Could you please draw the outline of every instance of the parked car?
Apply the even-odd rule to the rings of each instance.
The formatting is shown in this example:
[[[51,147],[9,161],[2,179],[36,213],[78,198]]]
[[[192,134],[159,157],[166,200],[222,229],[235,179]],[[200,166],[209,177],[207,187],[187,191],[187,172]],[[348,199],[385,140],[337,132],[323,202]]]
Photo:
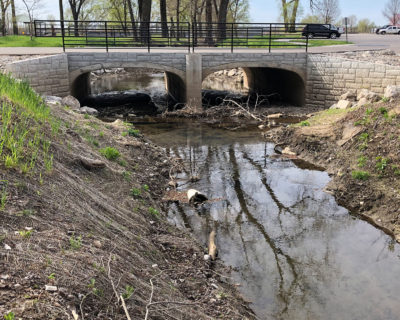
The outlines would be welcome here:
[[[307,37],[310,39],[312,38],[319,37],[323,37],[333,39],[340,38],[341,34],[338,29],[334,26],[329,24],[307,24],[304,28],[302,32],[302,36]]]
[[[376,29],[376,34],[379,34],[379,31],[387,28],[393,26],[391,25],[383,25],[385,26]]]
[[[383,34],[381,35],[388,34],[400,34],[400,27],[394,26],[388,26],[390,27],[380,29],[378,33],[379,34]]]

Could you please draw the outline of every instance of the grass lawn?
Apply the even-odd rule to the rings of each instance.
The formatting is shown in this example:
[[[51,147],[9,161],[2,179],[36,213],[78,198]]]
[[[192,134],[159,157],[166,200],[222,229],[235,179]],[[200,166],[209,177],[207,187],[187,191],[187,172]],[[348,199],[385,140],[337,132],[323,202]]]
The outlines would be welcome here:
[[[31,41],[30,36],[3,36],[5,37],[0,37],[0,47],[62,47],[62,39],[60,38],[40,38],[36,38],[34,37]]]

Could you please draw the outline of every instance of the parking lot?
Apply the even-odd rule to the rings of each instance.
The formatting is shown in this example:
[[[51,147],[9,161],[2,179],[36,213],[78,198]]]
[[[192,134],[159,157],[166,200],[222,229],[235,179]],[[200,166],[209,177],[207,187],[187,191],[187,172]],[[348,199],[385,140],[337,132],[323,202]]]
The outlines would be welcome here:
[[[320,47],[310,48],[309,52],[328,52],[349,51],[372,50],[377,50],[390,49],[400,53],[400,35],[394,35],[360,34],[349,34],[348,37],[349,41],[353,43],[353,45],[340,45],[336,46]],[[344,33],[339,40],[345,40],[346,37]]]

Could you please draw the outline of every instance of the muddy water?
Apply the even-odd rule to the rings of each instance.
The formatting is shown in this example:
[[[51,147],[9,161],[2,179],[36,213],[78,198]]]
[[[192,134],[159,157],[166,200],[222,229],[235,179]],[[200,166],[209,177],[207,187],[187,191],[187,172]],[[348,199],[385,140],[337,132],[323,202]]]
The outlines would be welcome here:
[[[272,144],[262,142],[258,132],[229,132],[193,124],[158,124],[135,125],[152,140],[165,148],[171,156],[180,156],[190,171],[179,175],[181,191],[193,188],[203,191],[212,199],[223,199],[196,209],[186,205],[181,206],[171,205],[168,216],[171,222],[182,228],[190,228],[196,237],[206,246],[208,235],[213,226],[217,231],[216,243],[219,249],[219,259],[232,268],[231,282],[237,285],[244,298],[252,302],[251,306],[260,319],[400,319],[400,300],[398,290],[400,283],[400,248],[391,238],[369,224],[350,215],[347,210],[337,205],[333,197],[323,192],[324,186],[330,181],[326,172],[301,169],[290,161],[275,156]],[[189,175],[200,176],[200,182],[187,183]]]

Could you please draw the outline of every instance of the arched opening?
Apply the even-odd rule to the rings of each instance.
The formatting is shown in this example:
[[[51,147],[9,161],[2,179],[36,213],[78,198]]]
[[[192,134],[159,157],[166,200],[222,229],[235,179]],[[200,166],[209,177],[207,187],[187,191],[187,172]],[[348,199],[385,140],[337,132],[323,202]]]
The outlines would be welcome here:
[[[177,74],[172,71],[155,68],[152,66],[134,66],[130,65],[125,67],[113,68],[109,66],[101,68],[97,65],[92,68],[86,68],[84,73],[79,74],[80,70],[71,73],[71,94],[79,100],[82,106],[86,106],[94,108],[98,110],[102,116],[106,116],[118,114],[123,116],[136,115],[150,115],[162,112],[167,108],[171,109],[174,105],[185,103],[185,85],[181,74]]]
[[[202,86],[203,88],[203,103],[210,105],[220,104],[225,98],[241,101],[249,101],[253,104],[258,104],[261,106],[277,105],[282,106],[295,106],[300,107],[305,105],[305,83],[301,75],[294,71],[284,69],[277,67],[263,67],[249,66],[251,67],[217,70],[206,70]]]

